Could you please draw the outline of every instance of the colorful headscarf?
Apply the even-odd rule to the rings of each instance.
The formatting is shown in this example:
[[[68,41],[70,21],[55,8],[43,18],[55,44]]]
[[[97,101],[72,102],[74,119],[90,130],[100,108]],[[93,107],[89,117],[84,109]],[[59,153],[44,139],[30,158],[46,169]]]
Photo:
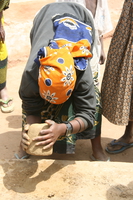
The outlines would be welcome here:
[[[54,104],[61,104],[65,102],[71,95],[75,85],[76,79],[76,72],[74,66],[74,61],[67,47],[60,49],[50,49],[50,47],[46,47],[45,50],[47,54],[47,56],[39,60],[41,65],[39,69],[39,77],[38,81],[40,92],[41,97]]]
[[[39,71],[39,76],[38,81],[40,92],[41,97],[53,104],[61,104],[65,102],[70,97],[75,86],[76,78],[76,73],[75,66],[79,70],[83,71],[87,68],[88,64],[87,58],[92,57],[92,55],[90,51],[92,42],[91,27],[80,21],[76,19],[69,14],[64,14],[62,15],[57,15],[53,18],[53,22],[55,33],[53,40],[50,40],[48,47],[44,47],[39,50],[37,57],[34,61],[40,66]]]

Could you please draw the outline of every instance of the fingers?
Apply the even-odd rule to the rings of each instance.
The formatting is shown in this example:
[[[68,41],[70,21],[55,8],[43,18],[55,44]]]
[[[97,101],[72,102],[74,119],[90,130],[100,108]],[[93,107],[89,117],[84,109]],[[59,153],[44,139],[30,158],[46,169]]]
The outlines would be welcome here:
[[[33,141],[36,141],[36,145],[44,145],[53,141],[54,139],[54,135],[52,134],[46,134],[48,135],[40,136],[33,138]]]
[[[25,124],[24,127],[24,131],[27,133],[29,129],[30,125],[31,124]]]
[[[25,152],[26,150],[28,147],[29,146],[21,142],[21,144],[22,148]]]
[[[23,133],[22,135],[22,139],[29,141],[30,139],[28,135],[26,134],[28,133]]]
[[[52,147],[53,147],[54,143],[52,142],[53,143],[49,143],[49,144],[44,146],[43,149],[44,150],[48,149]]]
[[[53,146],[55,142],[55,141],[54,137],[50,134],[44,136],[40,136],[38,137],[33,139],[33,141],[37,141],[36,142],[35,146],[44,146],[42,147],[44,151],[46,149],[47,149]]]
[[[45,135],[43,136],[38,136],[32,139],[34,141],[41,141],[49,139],[49,135]]]
[[[56,123],[52,120],[48,120],[44,121],[50,126],[48,129],[45,129],[40,131],[40,135],[33,138],[32,141],[36,142],[35,145],[36,146],[42,146],[42,147],[44,150],[49,148],[53,146],[57,138],[55,136],[54,130],[56,129],[54,125],[56,125]],[[27,148],[28,144],[29,146],[28,140],[29,138],[27,134],[25,134],[27,133],[23,134],[23,139],[25,140],[22,140],[23,144],[23,147],[26,148]],[[29,127],[27,125],[25,128],[25,133],[26,131],[26,129],[27,131]]]
[[[52,128],[53,130],[52,126],[55,124],[57,124],[52,120],[46,120],[45,123],[47,123],[50,127],[48,129],[44,129],[40,131],[41,136],[42,135],[51,134],[52,132]],[[47,139],[46,137],[45,139]]]
[[[49,139],[46,139],[48,140],[38,142],[34,145],[39,146],[44,146],[50,143],[53,143],[53,140]]]
[[[30,144],[29,137],[27,134],[28,133],[24,133],[22,134],[21,145],[23,150],[26,150]]]
[[[49,125],[54,125],[56,123],[52,120],[46,120],[45,122]]]
[[[53,147],[54,143],[53,140],[52,142],[50,138],[49,140],[47,140],[36,143],[36,146],[41,146],[39,145],[43,146],[43,150],[45,150],[51,147]]]

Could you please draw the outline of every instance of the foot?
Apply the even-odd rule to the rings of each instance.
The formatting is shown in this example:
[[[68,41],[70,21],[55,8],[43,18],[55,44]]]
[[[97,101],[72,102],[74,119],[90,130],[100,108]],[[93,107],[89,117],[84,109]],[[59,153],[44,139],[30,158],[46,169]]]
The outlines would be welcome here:
[[[26,159],[30,157],[31,156],[24,151],[23,150],[20,146],[18,153],[13,155],[15,156],[14,157],[17,159]]]
[[[93,153],[91,157],[92,160],[95,161],[108,161],[111,159],[104,153],[103,149],[100,148],[98,151],[98,148],[95,152],[94,150]]]
[[[133,138],[128,138],[122,137],[117,140],[114,140],[107,144],[106,151],[109,153],[119,153],[123,151],[132,146],[133,146],[132,143],[133,145]]]
[[[92,157],[96,159],[91,159],[97,161],[109,161],[109,157],[104,153],[101,143],[101,136],[99,136],[93,139],[91,139],[92,149],[93,152]]]
[[[1,103],[1,108],[2,112],[6,112],[4,113],[8,112],[12,112],[14,109],[13,101],[12,98],[9,97],[8,94],[6,86],[5,89],[4,87],[1,91],[0,89],[0,97],[1,101],[0,105]]]

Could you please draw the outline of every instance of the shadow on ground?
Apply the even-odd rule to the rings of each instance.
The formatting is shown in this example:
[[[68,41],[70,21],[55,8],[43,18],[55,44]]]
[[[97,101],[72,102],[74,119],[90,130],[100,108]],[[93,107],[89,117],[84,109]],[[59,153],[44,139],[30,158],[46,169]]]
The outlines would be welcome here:
[[[131,182],[126,186],[122,184],[117,185],[110,187],[110,188],[107,192],[106,197],[107,195],[107,200],[111,200],[114,199],[112,200],[124,199],[128,199],[132,200],[133,198],[133,182]]]
[[[0,161],[0,165],[2,166],[4,172],[3,183],[7,190],[12,190],[19,193],[29,193],[35,191],[36,187],[39,183],[43,181],[44,182],[48,181],[51,177],[52,176],[57,173],[61,170],[68,165],[71,165],[75,163],[74,161],[70,161],[62,163],[59,163],[59,161],[51,161],[51,163],[49,166],[48,163],[44,161],[43,166],[43,168],[44,170],[39,171],[38,163],[37,160],[33,159],[35,160],[20,160],[17,162],[16,162],[13,160],[9,160],[9,162]]]

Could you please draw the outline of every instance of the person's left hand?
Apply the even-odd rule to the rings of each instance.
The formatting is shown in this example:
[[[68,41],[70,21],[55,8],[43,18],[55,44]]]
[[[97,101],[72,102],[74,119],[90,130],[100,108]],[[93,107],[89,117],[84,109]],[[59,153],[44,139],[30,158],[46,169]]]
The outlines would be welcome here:
[[[47,120],[45,121],[49,126],[50,124],[50,128],[43,130],[40,131],[40,136],[38,136],[34,138],[33,137],[33,141],[36,141],[36,146],[44,146],[43,149],[47,149],[53,146],[56,141],[60,135],[63,135],[61,134],[65,133],[66,128],[65,124],[59,124],[55,122],[52,120]]]

